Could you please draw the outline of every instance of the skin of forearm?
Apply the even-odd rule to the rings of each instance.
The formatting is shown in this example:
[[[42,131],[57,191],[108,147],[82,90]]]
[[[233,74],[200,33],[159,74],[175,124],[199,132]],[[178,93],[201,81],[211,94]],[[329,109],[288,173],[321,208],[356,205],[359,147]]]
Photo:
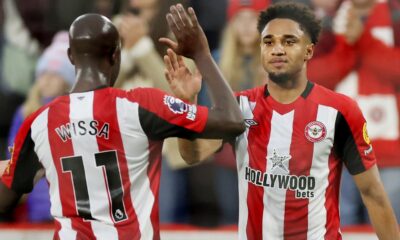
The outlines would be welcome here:
[[[182,158],[189,164],[194,164],[203,161],[207,159],[221,147],[223,142],[221,139],[197,139],[192,141],[190,140],[183,139],[179,139],[178,144],[179,142],[179,147]]]
[[[224,79],[216,64],[209,53],[195,56],[195,61],[198,68],[202,74],[203,78],[206,82],[209,88],[209,93],[213,103],[212,109],[220,110],[221,117],[231,119],[238,122],[243,122],[242,115],[238,107],[232,91],[228,84]],[[218,101],[214,101],[214,100],[218,99]]]
[[[186,163],[190,165],[195,164],[201,161],[200,156],[200,152],[199,154],[197,140],[192,141],[192,140],[181,139],[181,137],[178,142],[179,147],[181,156],[185,161]]]
[[[0,183],[0,214],[4,214],[13,209],[16,205],[21,197],[21,195],[16,193],[13,191],[9,189],[1,182]]]
[[[368,210],[369,215],[373,226],[380,240],[400,240],[400,236],[399,231],[398,224],[387,196],[383,190],[381,191],[370,191],[370,193],[362,194],[362,199]]]

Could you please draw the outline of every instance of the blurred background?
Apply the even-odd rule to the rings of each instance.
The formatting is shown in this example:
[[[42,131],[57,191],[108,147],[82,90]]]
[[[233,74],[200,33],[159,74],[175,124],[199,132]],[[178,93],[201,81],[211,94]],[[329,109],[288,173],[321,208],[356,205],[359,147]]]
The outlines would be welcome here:
[[[234,90],[238,91],[265,84],[268,79],[260,63],[259,41],[260,37],[256,27],[259,12],[275,1],[262,0],[89,0],[0,0],[0,159],[7,159],[9,155],[7,146],[11,146],[16,133],[24,118],[57,96],[67,93],[74,80],[74,71],[66,56],[68,41],[67,31],[72,21],[81,14],[91,12],[103,14],[111,19],[117,27],[123,40],[121,71],[115,87],[126,89],[138,87],[155,87],[169,91],[164,75],[164,65],[162,59],[166,49],[158,43],[158,38],[171,35],[164,17],[170,5],[178,3],[193,7],[208,38],[213,56]],[[299,0],[312,8],[322,23],[323,29],[313,58],[308,65],[309,80],[354,98],[360,106],[369,124],[368,131],[376,153],[382,179],[398,218],[400,221],[400,145],[399,122],[400,86],[400,0]],[[238,218],[238,200],[236,167],[232,148],[228,145],[201,165],[189,167],[184,164],[177,151],[176,142],[168,140],[164,148],[160,196],[160,221],[165,224],[188,224],[200,227],[220,227],[236,225]],[[16,210],[0,217],[0,222],[17,224],[24,223],[51,223],[50,208],[47,183],[43,178],[31,194],[24,196]],[[342,226],[369,224],[368,216],[350,175],[345,170],[342,177],[341,210]],[[198,104],[209,105],[207,86],[203,85]],[[188,60],[192,70],[196,67]]]

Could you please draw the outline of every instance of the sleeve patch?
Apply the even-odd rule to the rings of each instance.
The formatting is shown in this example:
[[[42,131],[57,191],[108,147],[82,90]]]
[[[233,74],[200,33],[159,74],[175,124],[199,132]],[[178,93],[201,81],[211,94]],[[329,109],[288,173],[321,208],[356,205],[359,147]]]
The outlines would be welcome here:
[[[194,121],[196,119],[197,109],[196,105],[190,105],[177,98],[171,96],[165,95],[164,98],[164,103],[169,109],[172,113],[177,114],[187,114],[186,118],[192,121]]]
[[[363,138],[367,145],[368,143],[368,145],[371,144],[371,142],[368,134],[367,127],[367,123],[365,122],[363,126]]]

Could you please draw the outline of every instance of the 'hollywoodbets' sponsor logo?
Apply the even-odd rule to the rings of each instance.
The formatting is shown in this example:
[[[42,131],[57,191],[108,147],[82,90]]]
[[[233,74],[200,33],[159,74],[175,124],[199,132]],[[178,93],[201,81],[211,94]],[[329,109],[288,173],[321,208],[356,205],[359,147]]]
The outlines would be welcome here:
[[[283,189],[295,191],[296,198],[314,198],[314,191],[316,182],[315,181],[315,177],[309,176],[298,176],[290,175],[274,174],[264,173],[258,170],[255,170],[249,167],[246,167],[245,176],[245,180],[255,185],[270,188]]]

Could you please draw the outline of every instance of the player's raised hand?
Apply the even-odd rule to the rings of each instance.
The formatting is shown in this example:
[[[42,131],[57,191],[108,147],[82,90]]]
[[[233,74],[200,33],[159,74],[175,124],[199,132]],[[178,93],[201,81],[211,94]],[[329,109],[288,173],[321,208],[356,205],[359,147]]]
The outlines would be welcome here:
[[[165,38],[160,38],[160,42],[165,44],[169,47],[176,53],[180,55],[194,59],[205,55],[210,54],[210,52],[207,39],[201,27],[198,22],[195,12],[192,8],[188,8],[187,12],[183,7],[181,3],[170,7],[170,13],[168,13],[166,17],[169,26],[176,38],[177,42],[172,41],[171,39]]]
[[[201,88],[201,81],[202,77],[198,70],[193,73],[188,69],[183,60],[182,56],[176,54],[172,49],[168,49],[167,53],[164,57],[165,67],[166,65],[165,74],[166,78],[173,93],[176,97],[192,102],[196,102],[197,95]]]

